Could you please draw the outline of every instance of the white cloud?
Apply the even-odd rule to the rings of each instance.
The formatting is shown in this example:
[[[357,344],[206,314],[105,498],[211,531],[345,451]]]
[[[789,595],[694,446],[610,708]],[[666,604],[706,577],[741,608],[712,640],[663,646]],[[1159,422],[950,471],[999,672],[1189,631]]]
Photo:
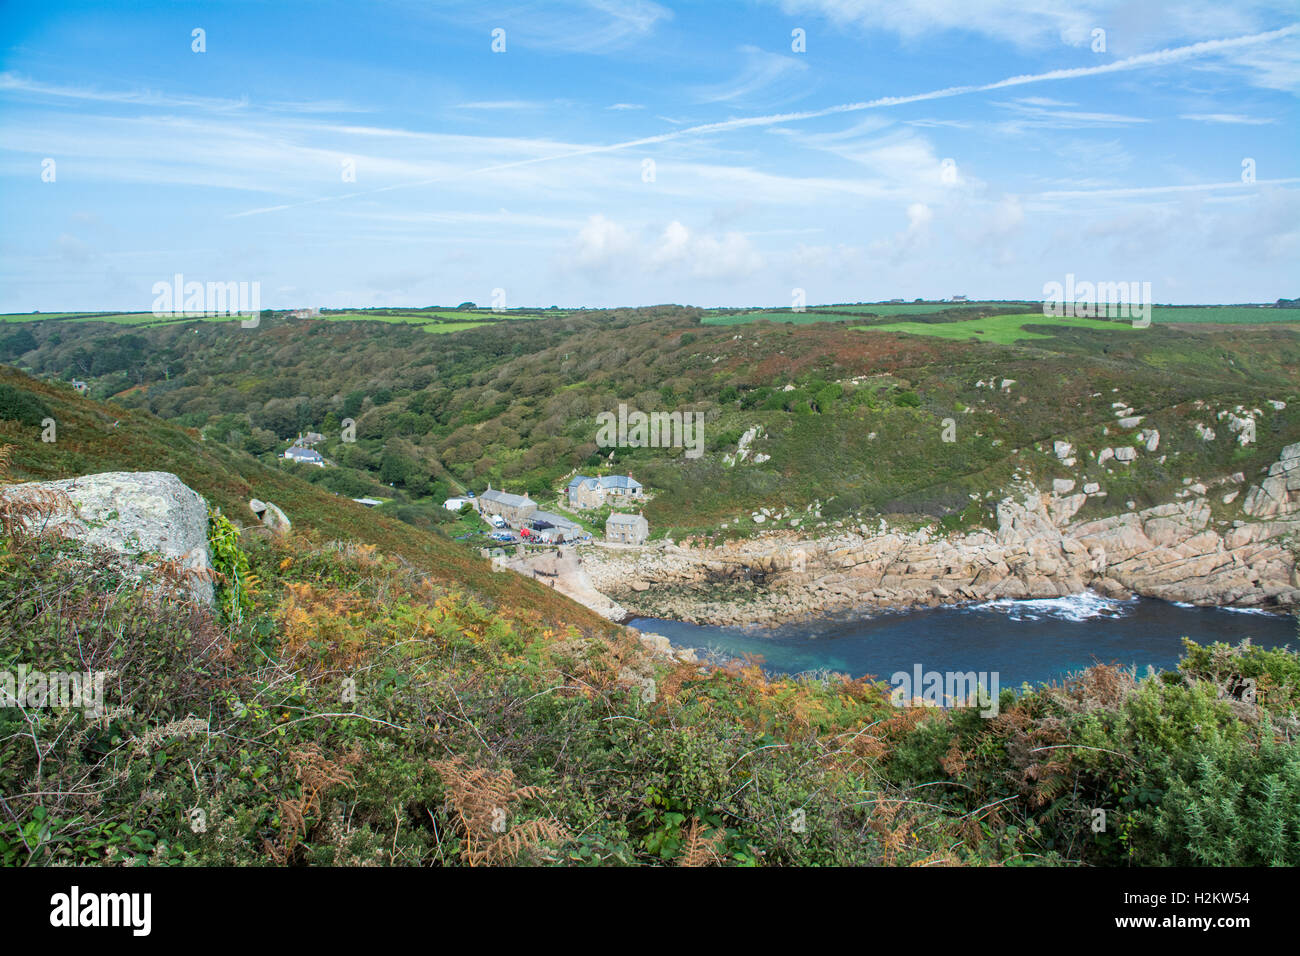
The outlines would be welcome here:
[[[1049,48],[1063,44],[1086,48],[1092,43],[1092,29],[1106,28],[1109,52],[1134,53],[1134,37],[1146,43],[1167,43],[1257,31],[1294,18],[1294,5],[1286,0],[1237,0],[1231,4],[1207,0],[1181,0],[1177,3],[1134,3],[1129,0],[903,0],[775,0],[787,13],[820,16],[836,26],[888,31],[910,40],[946,31],[962,31],[1024,47]]]
[[[1146,118],[1120,114],[1090,111],[1068,110],[1032,105],[1026,100],[1020,100],[995,104],[1017,115],[1015,119],[1000,125],[1018,130],[1027,128],[1071,129],[1134,125],[1150,122]]]
[[[1216,124],[1259,125],[1273,124],[1276,120],[1269,118],[1262,118],[1252,117],[1244,114],[1226,113],[1204,113],[1200,114],[1181,114],[1180,119]]]
[[[549,4],[523,4],[504,9],[494,9],[486,4],[419,4],[411,7],[424,15],[454,23],[464,28],[488,30],[499,28],[506,29],[507,51],[515,46],[571,53],[605,54],[616,52],[652,36],[660,25],[674,17],[671,9],[650,0],[558,0]],[[488,33],[484,31],[484,49],[488,48]]]
[[[678,220],[671,221],[656,235],[630,229],[602,215],[593,215],[579,230],[571,246],[566,265],[596,276],[660,276],[672,281],[687,277],[709,280],[739,279],[754,275],[763,267],[763,257],[744,234],[736,231],[721,233],[695,233]]]
[[[744,65],[738,75],[722,84],[698,90],[696,95],[699,102],[714,103],[743,101],[797,75],[801,75],[808,70],[806,62],[794,56],[771,53],[750,45],[740,47]]]
[[[457,104],[456,109],[479,110],[530,110],[541,109],[549,104],[538,101],[516,100],[497,100],[493,101],[476,101]]]
[[[601,215],[593,215],[582,227],[577,234],[573,259],[574,265],[585,270],[603,270],[627,264],[634,253],[636,244],[632,236],[625,228]]]

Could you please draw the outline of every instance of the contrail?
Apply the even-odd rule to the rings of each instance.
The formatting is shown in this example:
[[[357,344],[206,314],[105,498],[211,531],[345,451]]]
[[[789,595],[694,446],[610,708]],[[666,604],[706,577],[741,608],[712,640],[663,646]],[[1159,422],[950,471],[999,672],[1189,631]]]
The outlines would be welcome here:
[[[1300,32],[1300,24],[1292,24],[1284,28],[1240,37],[1212,40],[1133,56],[1098,66],[1061,69],[1042,73],[1021,75],[983,84],[956,86],[912,95],[887,97],[811,110],[729,120],[692,126],[660,134],[612,144],[592,146],[552,155],[492,165],[455,174],[361,191],[248,210],[228,217],[237,218],[402,189],[436,184],[513,168],[661,143],[683,138],[745,128],[769,126],[867,110],[884,108],[1057,80],[1064,80],[1171,64],[1198,57],[1283,38]]]
[[[1300,177],[1287,177],[1289,178],[1262,179],[1248,183],[1238,180],[1215,183],[1113,188],[1090,190],[1066,190],[1048,191],[1030,195],[1024,198],[1049,200],[1054,199],[1121,197],[1239,189],[1246,186],[1287,185],[1300,183]]]

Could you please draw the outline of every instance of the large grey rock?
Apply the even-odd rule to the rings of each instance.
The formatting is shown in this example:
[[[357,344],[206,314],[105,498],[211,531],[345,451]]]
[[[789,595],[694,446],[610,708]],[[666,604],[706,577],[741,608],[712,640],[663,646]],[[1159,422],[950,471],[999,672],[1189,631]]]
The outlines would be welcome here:
[[[212,564],[208,546],[208,514],[203,499],[174,475],[166,472],[112,472],[62,480],[27,483],[0,487],[0,496],[8,498],[30,497],[39,492],[58,492],[65,495],[72,508],[62,507],[43,520],[27,522],[130,557],[152,552],[203,573],[190,578],[193,597],[207,604],[213,604]]]
[[[279,533],[287,533],[291,527],[291,522],[282,510],[274,504],[254,498],[249,501],[250,509],[265,526]]]

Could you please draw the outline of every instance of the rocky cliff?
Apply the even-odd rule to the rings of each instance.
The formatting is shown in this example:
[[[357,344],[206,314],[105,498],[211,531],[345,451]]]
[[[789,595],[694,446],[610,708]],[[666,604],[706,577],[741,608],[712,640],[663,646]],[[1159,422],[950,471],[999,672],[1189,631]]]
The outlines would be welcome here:
[[[1237,491],[1222,492],[1222,485],[1245,481],[1241,474],[1210,484],[1190,483],[1175,502],[1088,521],[1074,520],[1090,494],[1059,486],[1047,494],[1029,486],[998,505],[998,529],[943,536],[926,529],[909,533],[860,525],[827,538],[800,537],[797,532],[779,532],[714,548],[689,548],[668,544],[636,551],[593,549],[585,567],[594,586],[638,614],[714,624],[773,623],[860,606],[936,605],[1003,598],[1054,598],[1091,588],[1110,596],[1142,595],[1203,605],[1291,608],[1300,606],[1296,553],[1300,535],[1300,443],[1285,447],[1261,484],[1250,487],[1241,503],[1241,518],[1213,520],[1209,487],[1226,503],[1236,499]]]

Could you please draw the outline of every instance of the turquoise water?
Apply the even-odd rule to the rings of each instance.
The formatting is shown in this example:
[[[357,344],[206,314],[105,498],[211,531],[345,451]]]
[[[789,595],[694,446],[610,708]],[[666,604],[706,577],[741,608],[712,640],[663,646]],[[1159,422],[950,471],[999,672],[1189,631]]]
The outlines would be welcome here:
[[[918,663],[924,670],[999,673],[1002,687],[1053,680],[1097,663],[1137,666],[1140,675],[1148,666],[1171,670],[1178,664],[1184,635],[1202,644],[1222,641],[1234,644],[1248,637],[1261,646],[1273,647],[1298,643],[1295,617],[1270,613],[1187,606],[1143,598],[1119,601],[1087,593],[1059,599],[1030,601],[1002,601],[948,608],[874,612],[870,615],[838,615],[776,628],[725,628],[646,618],[628,622],[639,630],[663,634],[676,646],[694,647],[726,659],[759,654],[767,671],[785,674],[825,670],[886,680],[897,671],[911,672]]]

